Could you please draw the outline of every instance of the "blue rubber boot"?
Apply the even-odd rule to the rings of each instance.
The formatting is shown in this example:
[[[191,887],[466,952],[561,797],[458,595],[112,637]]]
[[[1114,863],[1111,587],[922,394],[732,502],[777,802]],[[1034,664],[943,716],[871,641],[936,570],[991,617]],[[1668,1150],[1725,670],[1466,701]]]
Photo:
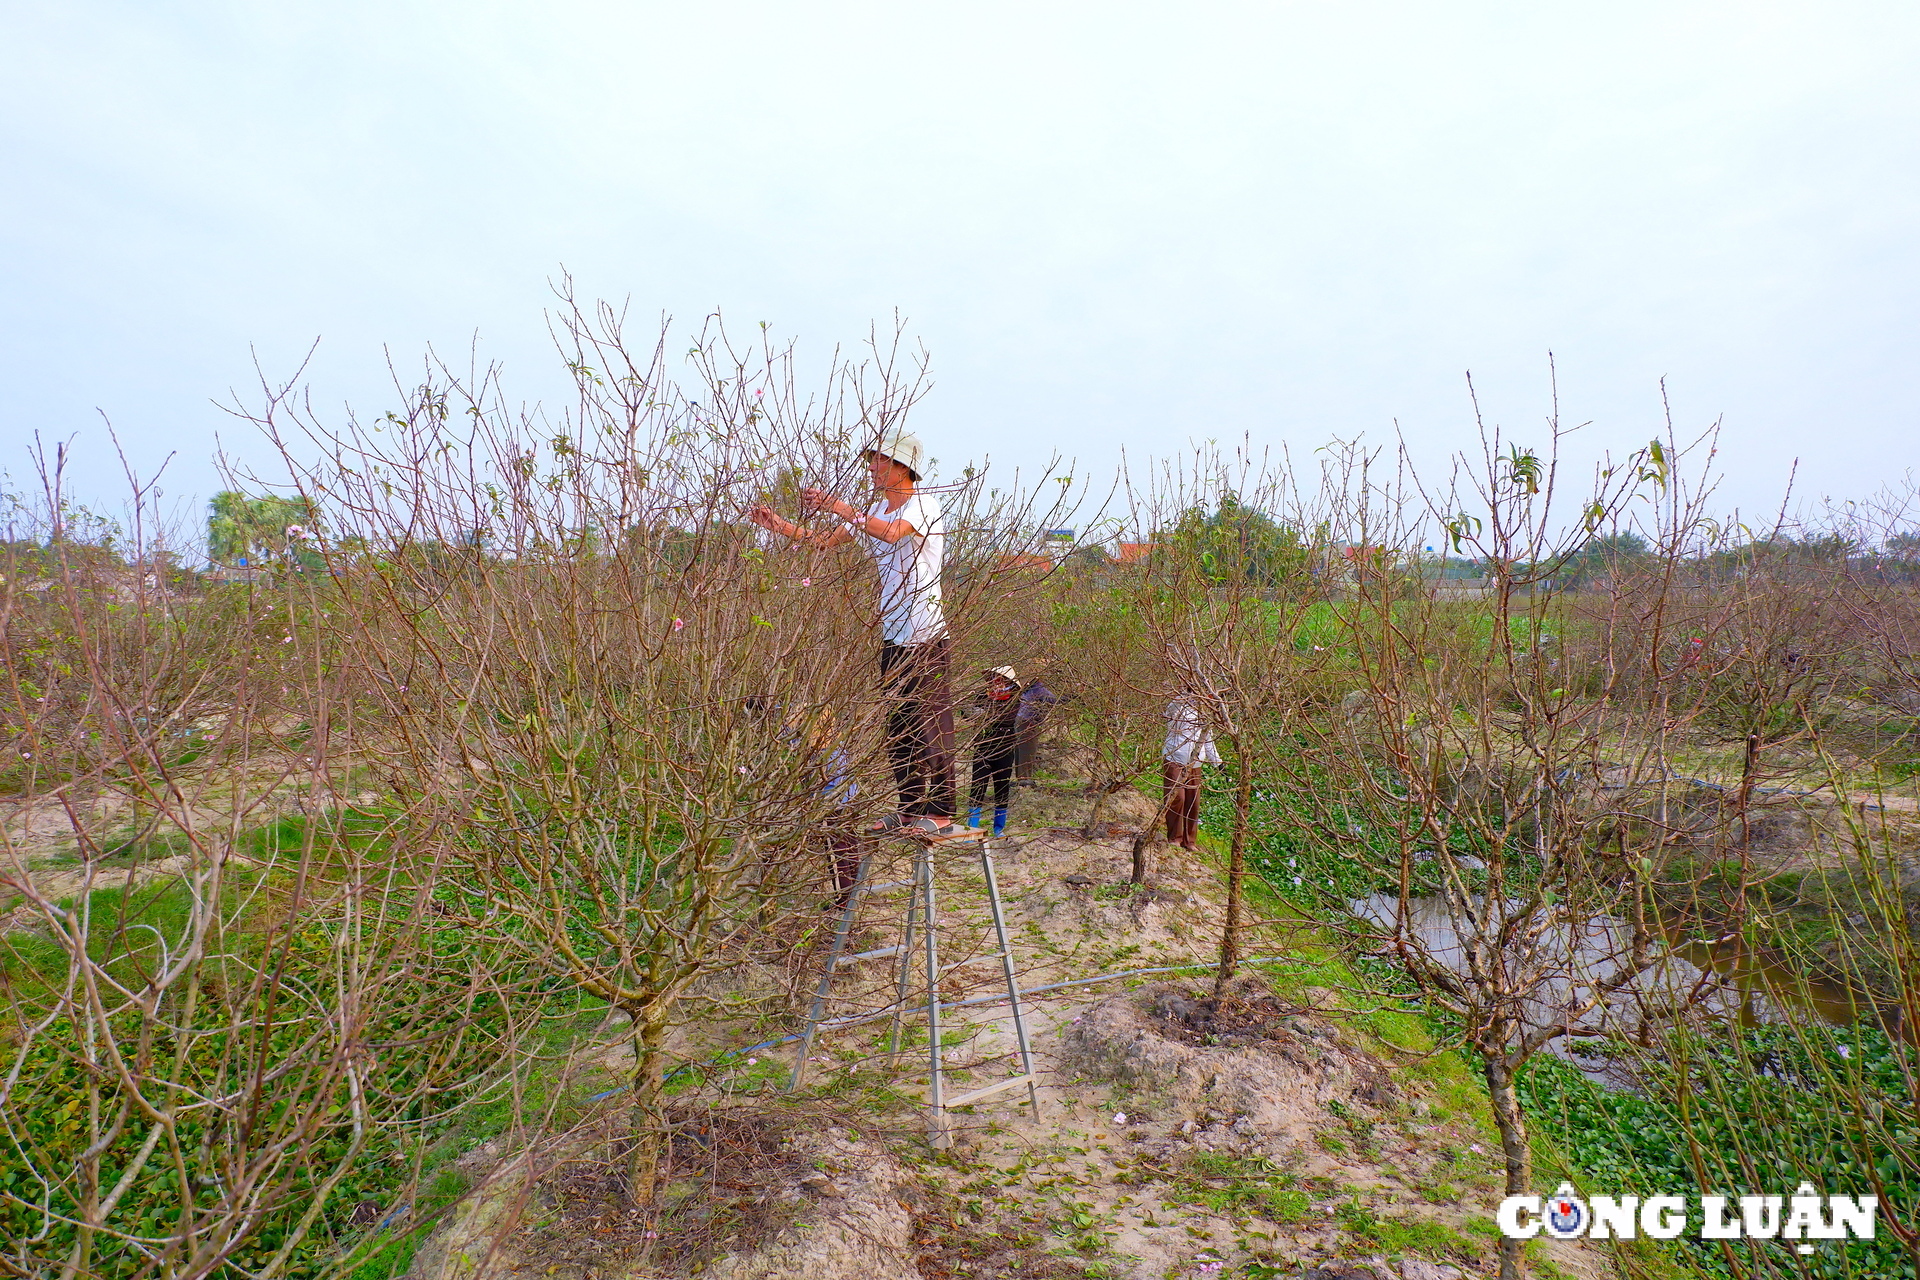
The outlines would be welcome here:
[[[982,809],[978,806],[969,808],[968,815],[968,826],[974,828],[979,828]]]
[[[993,837],[1001,837],[1004,833],[1008,817],[1008,807],[996,807],[994,811]]]

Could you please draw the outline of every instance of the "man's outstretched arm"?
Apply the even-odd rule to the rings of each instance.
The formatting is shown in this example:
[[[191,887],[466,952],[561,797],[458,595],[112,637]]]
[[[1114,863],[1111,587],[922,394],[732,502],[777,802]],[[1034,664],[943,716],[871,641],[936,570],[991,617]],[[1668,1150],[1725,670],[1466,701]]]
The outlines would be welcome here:
[[[861,512],[850,504],[819,489],[809,488],[802,491],[802,502],[808,510],[820,511],[847,522],[848,529],[836,531],[850,538],[850,530],[857,529],[868,536],[890,544],[920,532],[908,521],[903,519],[892,519]]]
[[[822,532],[811,531],[784,518],[765,505],[757,505],[747,513],[750,521],[792,541],[820,549],[827,549],[850,542],[853,535],[844,527]]]

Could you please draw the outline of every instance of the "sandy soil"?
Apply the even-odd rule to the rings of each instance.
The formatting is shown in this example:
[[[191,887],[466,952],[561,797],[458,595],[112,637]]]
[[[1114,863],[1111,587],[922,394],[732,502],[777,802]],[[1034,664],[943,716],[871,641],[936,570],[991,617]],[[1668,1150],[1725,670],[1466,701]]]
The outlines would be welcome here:
[[[751,1277],[1096,1275],[1133,1280],[1243,1273],[1250,1263],[1283,1275],[1419,1280],[1488,1274],[1491,1243],[1468,1224],[1490,1218],[1498,1198],[1494,1142],[1480,1114],[1441,1104],[1441,1091],[1401,1064],[1383,1061],[1346,1023],[1333,992],[1288,983],[1288,965],[1267,966],[1292,1014],[1272,1042],[1218,1047],[1156,1044],[1186,1064],[1162,1079],[1103,1067],[1094,1025],[1125,1048],[1160,1037],[1150,1005],[1157,993],[1201,992],[1200,975],[1118,973],[1207,961],[1216,946],[1221,888],[1209,857],[1157,844],[1152,893],[1122,893],[1132,848],[1123,831],[1152,812],[1138,794],[1119,797],[1106,814],[1124,834],[1090,841],[1067,824],[1084,819],[1085,797],[1045,790],[1021,793],[1015,827],[994,851],[1023,989],[1069,983],[1026,1000],[1040,1083],[1037,1118],[1022,1087],[985,1100],[953,1116],[951,1149],[929,1146],[924,1021],[912,1050],[890,1067],[884,1058],[886,1019],[826,1032],[811,1059],[807,1089],[866,1121],[825,1161],[821,1196],[795,1184],[762,1186],[761,1199],[793,1201],[800,1223],[748,1253],[703,1266],[703,1274]],[[662,1274],[630,1257],[555,1244],[555,1200],[510,1173],[422,1253],[415,1280],[488,1273],[596,1277]],[[946,999],[991,998],[943,1015],[949,1093],[977,1087],[1018,1071],[1017,1043],[994,963],[965,964],[942,984]],[[990,952],[993,941],[976,851],[960,845],[938,854],[943,965]],[[882,1011],[894,995],[893,974],[884,960],[858,967],[836,985],[830,1017]],[[854,949],[897,942],[902,895],[875,897],[860,915]],[[1559,1274],[1591,1280],[1614,1274],[1598,1250],[1572,1243],[1544,1255]],[[890,1160],[904,1169],[895,1201],[912,1207],[906,1226],[873,1208],[869,1172]],[[794,1048],[763,1049],[740,1073],[784,1080]],[[864,1241],[862,1248],[806,1252],[803,1243],[821,1237]],[[632,1061],[624,1046],[606,1048],[601,1064],[616,1075]],[[901,847],[880,878],[904,879],[911,851]],[[1251,952],[1272,955],[1281,935],[1268,930]],[[897,1263],[875,1264],[873,1240],[898,1253]],[[523,1207],[508,1223],[496,1210],[505,1197]]]

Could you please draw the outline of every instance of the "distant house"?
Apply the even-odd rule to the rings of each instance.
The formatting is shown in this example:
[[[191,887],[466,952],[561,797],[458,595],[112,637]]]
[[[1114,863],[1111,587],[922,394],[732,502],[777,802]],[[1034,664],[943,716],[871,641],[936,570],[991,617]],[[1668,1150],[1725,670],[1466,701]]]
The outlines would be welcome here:
[[[1431,594],[1436,601],[1455,601],[1484,599],[1492,593],[1494,579],[1483,577],[1444,577],[1430,580]]]
[[[1156,544],[1150,542],[1122,542],[1117,543],[1113,562],[1118,565],[1126,566],[1142,564],[1149,558]]]

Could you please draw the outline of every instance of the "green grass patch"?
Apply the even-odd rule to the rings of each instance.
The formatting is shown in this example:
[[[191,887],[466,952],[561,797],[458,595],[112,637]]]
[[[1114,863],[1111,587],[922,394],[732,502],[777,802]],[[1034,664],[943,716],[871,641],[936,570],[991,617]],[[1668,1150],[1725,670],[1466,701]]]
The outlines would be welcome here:
[[[1294,1179],[1267,1159],[1220,1152],[1195,1152],[1188,1156],[1173,1183],[1176,1198],[1185,1203],[1203,1207],[1217,1213],[1254,1215],[1280,1225],[1305,1220],[1311,1207],[1308,1195],[1294,1186]]]

